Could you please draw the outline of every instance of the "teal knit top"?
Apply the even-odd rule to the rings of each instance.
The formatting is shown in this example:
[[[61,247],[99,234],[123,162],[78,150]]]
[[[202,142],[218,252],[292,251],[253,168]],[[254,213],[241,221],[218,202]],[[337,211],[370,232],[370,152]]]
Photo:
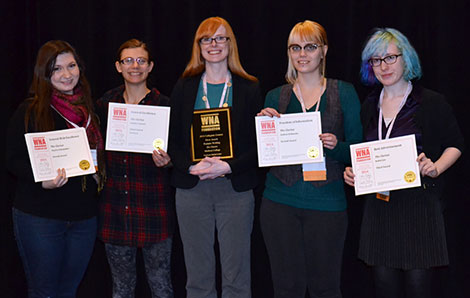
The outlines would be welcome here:
[[[220,98],[224,90],[225,83],[215,84],[207,83],[207,97],[211,108],[219,108]],[[206,109],[205,103],[202,99],[204,94],[203,89],[203,84],[202,79],[200,81],[196,98],[194,110]],[[232,87],[228,87],[226,92],[227,103],[230,108],[232,105]]]
[[[265,185],[264,197],[275,202],[299,208],[326,211],[344,211],[347,205],[344,190],[344,184],[342,179],[332,182],[320,187],[316,187],[307,181],[300,180],[290,187],[284,184],[268,172]],[[332,150],[324,148],[325,154],[330,157],[346,164],[350,164],[350,156],[349,145],[362,141],[362,126],[360,120],[360,103],[356,92],[352,84],[342,81],[338,81],[338,88],[343,115],[345,140],[337,143],[336,147]],[[272,90],[267,94],[264,106],[273,108],[277,110],[281,90],[281,86]],[[286,113],[298,113],[302,112],[301,106],[294,92],[292,92],[291,100],[287,108]],[[324,113],[326,105],[326,90],[321,98],[319,109],[320,113]],[[316,105],[306,111],[315,111]]]

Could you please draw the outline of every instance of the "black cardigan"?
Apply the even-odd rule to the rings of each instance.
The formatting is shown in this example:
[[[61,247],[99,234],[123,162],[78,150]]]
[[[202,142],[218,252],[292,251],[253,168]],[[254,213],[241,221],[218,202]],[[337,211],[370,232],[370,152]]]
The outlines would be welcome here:
[[[233,190],[240,192],[252,189],[257,185],[257,158],[255,128],[255,117],[262,107],[262,99],[258,83],[244,79],[236,75],[232,75],[233,90],[232,103],[232,132],[234,152],[234,159],[227,160],[233,173],[225,176],[232,181]],[[174,166],[171,181],[172,185],[178,188],[190,189],[198,183],[199,177],[189,174],[189,168],[192,164],[190,156],[190,130],[196,97],[201,75],[192,77],[179,79],[173,90],[170,101],[171,111],[169,145],[168,151],[171,157]]]
[[[82,176],[68,178],[68,182],[63,187],[52,189],[44,189],[41,182],[35,183],[26,144],[24,135],[25,133],[24,121],[25,113],[30,101],[26,100],[19,107],[12,117],[8,126],[6,155],[7,161],[7,169],[17,178],[17,182],[13,206],[18,209],[24,212],[41,217],[71,221],[87,219],[97,215],[97,185],[91,174],[86,176],[86,191],[82,192]],[[55,125],[55,130],[67,129],[68,128],[64,119],[56,112],[51,110]],[[28,132],[35,132],[32,126],[33,120],[30,118]]]
[[[422,141],[423,153],[434,162],[440,157],[445,149],[449,147],[454,147],[463,152],[464,148],[464,140],[451,106],[448,104],[443,95],[415,84],[414,84],[410,97],[414,99],[419,103],[419,107],[414,117],[417,127],[422,131]],[[366,135],[367,130],[377,124],[378,105],[381,88],[377,88],[367,96],[362,106],[361,113],[361,119],[364,131],[364,135]],[[436,188],[441,193],[444,186],[445,175],[441,175],[436,178],[424,177],[422,180],[423,185]]]

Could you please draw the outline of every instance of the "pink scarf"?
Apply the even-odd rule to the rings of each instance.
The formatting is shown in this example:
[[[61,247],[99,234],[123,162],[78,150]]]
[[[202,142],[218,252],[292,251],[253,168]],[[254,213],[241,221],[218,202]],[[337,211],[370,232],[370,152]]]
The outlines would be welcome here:
[[[87,129],[86,127],[88,122],[89,112],[83,100],[83,95],[80,89],[76,88],[73,95],[68,95],[60,92],[54,89],[52,94],[51,105],[67,119],[80,127],[85,127],[90,147],[93,149],[103,150],[104,148],[103,140],[99,129],[94,121],[91,121]],[[73,129],[73,125],[66,121],[68,127]]]

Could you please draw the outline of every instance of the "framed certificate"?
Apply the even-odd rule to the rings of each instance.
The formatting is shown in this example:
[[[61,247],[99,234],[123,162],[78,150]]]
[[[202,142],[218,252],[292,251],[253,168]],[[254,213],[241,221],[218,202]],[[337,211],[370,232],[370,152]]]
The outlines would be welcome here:
[[[205,157],[219,157],[222,159],[229,159],[234,158],[232,141],[231,120],[230,107],[226,107],[224,108],[220,108],[199,110],[195,110],[193,114],[193,119],[191,127],[191,155],[192,161],[196,162],[201,160]]]
[[[113,103],[109,103],[106,142],[106,150],[145,153],[152,153],[154,149],[161,149],[167,152],[170,111],[170,107],[142,105]]]
[[[66,176],[71,177],[95,173],[95,167],[89,146],[85,128],[74,128],[47,132],[35,133],[29,133],[25,134],[25,138],[34,178],[35,182],[39,182],[49,180],[53,180],[57,175],[57,169],[62,168],[66,169]]]
[[[323,147],[319,136],[321,133],[321,119],[320,112],[309,112],[303,113],[281,114],[281,118],[264,116],[258,116],[255,118],[258,156],[258,161],[260,167],[324,162]]]
[[[355,194],[359,195],[421,186],[419,166],[417,160],[417,153],[415,135],[405,136],[351,145],[350,149],[353,171],[355,174]]]

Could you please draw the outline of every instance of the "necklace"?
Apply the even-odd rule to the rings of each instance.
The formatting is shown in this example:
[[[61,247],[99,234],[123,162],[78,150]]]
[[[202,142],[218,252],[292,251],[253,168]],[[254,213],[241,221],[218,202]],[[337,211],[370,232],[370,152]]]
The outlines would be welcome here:
[[[226,78],[223,91],[219,102],[219,107],[228,107],[228,102],[227,104],[229,92],[226,90],[232,86],[231,82],[231,77],[230,72],[228,72]],[[206,109],[210,109],[210,106],[207,95],[207,84],[206,73],[204,73],[202,77],[203,83],[203,94],[202,99],[205,104]]]

